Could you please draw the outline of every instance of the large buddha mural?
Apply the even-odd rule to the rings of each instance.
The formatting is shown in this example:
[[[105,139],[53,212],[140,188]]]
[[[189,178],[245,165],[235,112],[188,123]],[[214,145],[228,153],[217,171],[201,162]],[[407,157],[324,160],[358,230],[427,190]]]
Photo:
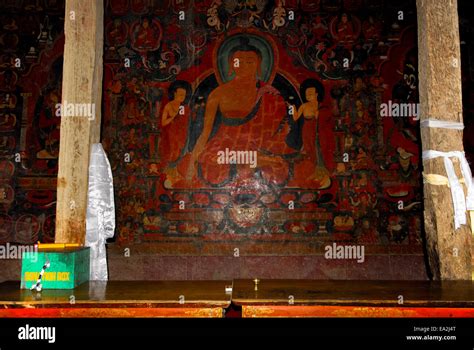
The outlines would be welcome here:
[[[119,244],[143,244],[165,254],[229,255],[237,245],[252,255],[320,255],[325,242],[356,242],[374,247],[374,252],[387,252],[394,246],[401,246],[410,254],[421,254],[421,184],[419,176],[419,142],[413,117],[403,121],[381,117],[378,106],[388,100],[401,101],[399,91],[406,90],[416,99],[416,86],[406,81],[407,68],[415,79],[417,74],[415,20],[410,2],[391,7],[376,1],[210,1],[172,2],[137,7],[134,1],[122,1],[119,7],[107,4],[106,11],[103,142],[113,167],[116,191]],[[405,10],[404,21],[393,20],[398,10]]]
[[[287,185],[290,181],[296,185],[304,185],[316,189],[329,187],[330,179],[322,158],[317,157],[319,150],[317,139],[317,122],[319,113],[318,98],[321,100],[324,94],[323,85],[315,80],[312,86],[308,80],[304,82],[304,102],[299,108],[285,100],[281,92],[271,84],[277,71],[272,44],[268,44],[264,38],[255,34],[238,34],[229,37],[217,47],[216,61],[219,84],[206,97],[206,104],[195,117],[202,119],[187,126],[192,130],[199,121],[203,124],[202,130],[193,143],[174,164],[169,164],[166,171],[167,177],[165,185],[170,188],[189,187],[193,188],[207,186],[216,187],[220,186],[233,187],[243,184],[256,190],[263,184]],[[250,154],[255,154],[255,161],[259,164],[249,168],[249,164],[239,164],[239,158],[224,165],[218,159],[219,153],[226,149],[244,157]],[[300,121],[303,133],[291,135],[291,126]],[[304,167],[290,175],[290,166],[304,162]],[[174,99],[165,106],[164,113],[168,114],[169,107],[173,105]],[[303,138],[304,142],[291,142],[291,138]],[[175,116],[181,115],[178,107],[173,110]],[[177,147],[170,147],[170,153],[176,152]],[[175,133],[174,138],[186,135]],[[303,143],[303,148],[294,145]],[[184,105],[180,111],[187,111]],[[185,129],[181,123],[180,128]]]

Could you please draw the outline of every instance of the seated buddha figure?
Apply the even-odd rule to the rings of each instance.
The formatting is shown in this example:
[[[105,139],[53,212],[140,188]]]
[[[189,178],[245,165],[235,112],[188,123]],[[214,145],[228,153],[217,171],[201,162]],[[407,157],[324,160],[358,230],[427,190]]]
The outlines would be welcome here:
[[[283,157],[297,151],[287,145],[285,138],[288,132],[288,126],[282,122],[288,115],[287,107],[283,98],[276,89],[260,80],[262,56],[261,51],[255,46],[250,44],[248,37],[242,37],[237,45],[231,49],[228,54],[229,69],[227,73],[230,79],[213,90],[208,96],[205,109],[203,130],[198,138],[194,147],[180,162],[177,168],[181,176],[191,182],[198,181],[197,176],[214,186],[233,179],[245,181],[254,178],[257,170],[266,182],[280,184],[284,183],[288,176],[288,163]],[[227,149],[234,151],[243,151],[256,152],[257,158],[257,166],[253,169],[247,164],[223,164],[218,161],[218,154]],[[231,174],[231,167],[235,169]]]

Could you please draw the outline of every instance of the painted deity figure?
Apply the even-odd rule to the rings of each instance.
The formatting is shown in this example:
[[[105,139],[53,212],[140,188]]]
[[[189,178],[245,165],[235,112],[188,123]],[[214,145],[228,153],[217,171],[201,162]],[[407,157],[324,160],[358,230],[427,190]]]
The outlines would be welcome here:
[[[365,38],[369,40],[378,40],[380,36],[381,26],[379,21],[375,20],[373,16],[369,16],[367,21],[364,22],[363,26],[363,30]]]
[[[326,25],[323,21],[320,15],[317,15],[315,18],[314,22],[313,22],[311,31],[313,35],[314,39],[313,38],[312,44],[314,44],[320,41],[324,36],[327,32],[328,29]]]
[[[59,119],[56,115],[56,105],[61,102],[59,89],[54,89],[48,92],[44,98],[44,108],[41,109],[39,117],[39,127],[41,131],[43,145],[41,145],[43,148],[37,152],[36,156],[40,159],[56,159],[59,154],[60,117]]]
[[[342,13],[340,21],[337,26],[337,34],[340,41],[350,41],[354,39],[354,29],[353,25],[349,20],[348,16],[346,13]]]
[[[158,39],[158,34],[152,23],[146,18],[145,18],[140,26],[135,29],[135,47],[141,50],[149,50],[153,49],[157,46],[159,38]]]
[[[124,96],[125,102],[124,110],[123,111],[124,117],[122,121],[124,125],[130,125],[137,124],[143,121],[145,115],[145,111],[148,104],[144,96],[145,92],[145,88],[142,78],[132,77],[126,84],[125,92]]]
[[[318,122],[320,111],[320,103],[324,97],[324,87],[320,82],[314,79],[307,79],[301,85],[300,90],[303,103],[298,109],[297,113],[293,114],[293,119],[297,122],[300,118],[304,118],[302,133],[303,145],[302,152],[303,160],[295,164],[295,171],[294,178],[290,185],[301,186],[312,188],[324,188],[330,185],[329,173],[325,167],[323,157],[320,151],[319,143]]]
[[[285,139],[288,130],[280,127],[282,120],[287,117],[287,107],[283,98],[276,89],[260,80],[261,75],[262,55],[260,49],[250,43],[248,37],[241,37],[239,43],[229,51],[228,58],[229,67],[228,76],[233,77],[230,81],[223,83],[211,92],[206,103],[203,129],[193,149],[178,163],[178,172],[189,181],[196,183],[198,172],[200,178],[211,184],[220,184],[236,176],[237,181],[251,182],[254,177],[255,170],[259,170],[261,175],[266,181],[280,184],[284,182],[288,175],[288,164],[282,157],[297,151],[287,145]],[[218,153],[225,150],[256,152],[258,161],[256,169],[252,169],[249,165],[237,164],[218,164]],[[231,167],[236,172],[231,175]]]
[[[120,18],[116,18],[111,26],[108,33],[108,37],[109,41],[112,46],[118,46],[122,45],[125,41],[127,36],[127,28]]]
[[[311,81],[307,80],[303,86],[302,90],[304,93],[304,99],[307,101],[301,105],[294,116],[294,120],[297,121],[301,117],[305,117],[305,126],[303,130],[303,154],[316,160],[316,146],[315,142],[316,136],[316,124],[319,116],[319,112],[318,91],[316,87],[316,81]],[[315,86],[311,86],[312,83]]]
[[[164,163],[168,163],[176,161],[180,155],[186,142],[188,121],[189,123],[190,110],[187,104],[191,94],[191,88],[189,82],[177,80],[168,89],[169,101],[164,107],[161,119],[161,125],[162,129],[160,145],[160,154]],[[168,169],[170,174],[175,174],[175,167]]]

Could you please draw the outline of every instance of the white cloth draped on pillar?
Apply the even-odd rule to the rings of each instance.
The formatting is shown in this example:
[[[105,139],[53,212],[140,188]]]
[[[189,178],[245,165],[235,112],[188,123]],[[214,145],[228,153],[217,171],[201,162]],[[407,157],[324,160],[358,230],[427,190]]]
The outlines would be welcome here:
[[[454,210],[454,225],[456,230],[462,225],[467,225],[466,211],[470,211],[474,210],[474,184],[472,180],[472,174],[464,153],[460,151],[443,152],[432,150],[425,150],[422,154],[422,159],[425,160],[441,157],[444,159],[444,163],[451,191]],[[465,195],[458,178],[455,172],[451,157],[457,157],[460,163],[461,170],[467,189],[467,195]]]
[[[106,239],[113,237],[115,228],[115,212],[112,171],[106,154],[101,144],[97,143],[92,145],[89,167],[89,175],[88,198],[86,225],[86,240],[85,245],[90,247],[90,280],[102,280],[104,281],[108,279],[106,249]]]

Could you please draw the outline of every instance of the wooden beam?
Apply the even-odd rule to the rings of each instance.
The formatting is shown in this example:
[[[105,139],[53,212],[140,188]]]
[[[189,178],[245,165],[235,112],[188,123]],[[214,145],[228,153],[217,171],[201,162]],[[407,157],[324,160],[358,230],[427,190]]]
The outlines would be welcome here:
[[[88,185],[88,169],[91,144],[99,142],[100,136],[101,102],[102,95],[103,49],[103,0],[67,0],[65,15],[65,39],[62,92],[62,108],[60,136],[59,168],[58,175],[55,242],[60,243],[84,243]],[[70,107],[76,107],[80,105],[92,106],[95,113],[95,119],[91,117],[93,113],[87,114],[75,108],[72,115]]]
[[[460,45],[457,0],[442,1],[436,0],[417,0],[419,75],[419,88],[421,115],[421,121],[429,118],[457,122],[462,122],[462,110]],[[433,279],[450,280],[470,280],[472,271],[470,246],[471,236],[468,225],[463,225],[455,231],[453,204],[450,189],[447,185],[435,185],[424,183],[424,217],[428,258]],[[421,128],[422,150],[434,150],[443,152],[454,151],[463,151],[462,131],[437,128]],[[423,161],[423,174],[435,174],[447,176],[442,157]],[[458,179],[462,179],[459,160],[452,158]]]

